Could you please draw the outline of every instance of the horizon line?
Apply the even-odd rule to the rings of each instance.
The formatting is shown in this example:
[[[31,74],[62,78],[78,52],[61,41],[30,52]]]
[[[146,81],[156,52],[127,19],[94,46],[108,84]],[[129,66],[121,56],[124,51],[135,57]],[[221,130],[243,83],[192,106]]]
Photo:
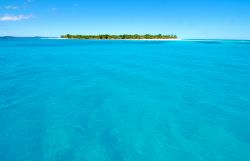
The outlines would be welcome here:
[[[185,40],[249,40],[250,42],[250,38],[248,39],[232,38],[180,38],[178,39]],[[60,38],[60,36],[19,36],[7,35],[5,36],[0,36],[0,38],[4,38],[8,37],[12,38],[10,37],[15,38]],[[115,33],[114,35],[116,35]]]

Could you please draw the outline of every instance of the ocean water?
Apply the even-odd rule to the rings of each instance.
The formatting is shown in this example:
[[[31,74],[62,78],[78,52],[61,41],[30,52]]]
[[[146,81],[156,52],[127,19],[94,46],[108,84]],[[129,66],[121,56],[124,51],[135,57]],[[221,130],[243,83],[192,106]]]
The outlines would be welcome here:
[[[250,41],[198,40],[168,41],[114,41],[33,39],[29,38],[7,38],[0,40],[0,161],[7,161],[246,161],[250,160]]]

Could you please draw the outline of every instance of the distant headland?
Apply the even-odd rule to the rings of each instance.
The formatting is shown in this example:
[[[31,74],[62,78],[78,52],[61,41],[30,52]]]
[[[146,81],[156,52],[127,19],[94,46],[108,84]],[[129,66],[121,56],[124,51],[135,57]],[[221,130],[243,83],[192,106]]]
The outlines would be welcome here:
[[[148,34],[143,35],[135,34],[129,35],[131,34],[115,35],[104,34],[96,35],[77,35],[65,34],[67,35],[62,35],[61,38],[76,39],[98,39],[115,40],[120,40],[124,39],[124,40],[128,39],[132,40],[136,39],[134,40],[155,39],[177,39],[179,38],[175,35],[166,35],[160,34],[156,35]]]

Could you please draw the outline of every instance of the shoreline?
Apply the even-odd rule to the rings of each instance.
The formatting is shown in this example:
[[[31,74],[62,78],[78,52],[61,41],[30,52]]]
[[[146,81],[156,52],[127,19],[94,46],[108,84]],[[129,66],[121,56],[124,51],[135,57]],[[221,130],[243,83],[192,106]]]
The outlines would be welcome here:
[[[142,41],[178,41],[183,39],[115,39],[118,40],[130,40],[137,41],[135,40]]]
[[[66,40],[101,40],[110,41],[108,40],[115,41],[179,41],[184,39],[85,39],[69,38],[63,38],[57,37],[59,38],[40,38],[43,39],[51,39]]]

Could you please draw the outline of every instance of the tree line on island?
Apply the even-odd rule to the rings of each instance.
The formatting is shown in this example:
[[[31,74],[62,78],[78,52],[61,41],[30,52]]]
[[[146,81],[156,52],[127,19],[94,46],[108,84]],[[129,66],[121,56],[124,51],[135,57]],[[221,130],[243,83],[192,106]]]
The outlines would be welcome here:
[[[175,35],[164,35],[160,34],[156,35],[148,34],[142,35],[136,34],[132,34],[114,35],[105,34],[95,35],[77,35],[65,34],[67,35],[62,35],[61,38],[76,39],[175,39],[179,38]]]

